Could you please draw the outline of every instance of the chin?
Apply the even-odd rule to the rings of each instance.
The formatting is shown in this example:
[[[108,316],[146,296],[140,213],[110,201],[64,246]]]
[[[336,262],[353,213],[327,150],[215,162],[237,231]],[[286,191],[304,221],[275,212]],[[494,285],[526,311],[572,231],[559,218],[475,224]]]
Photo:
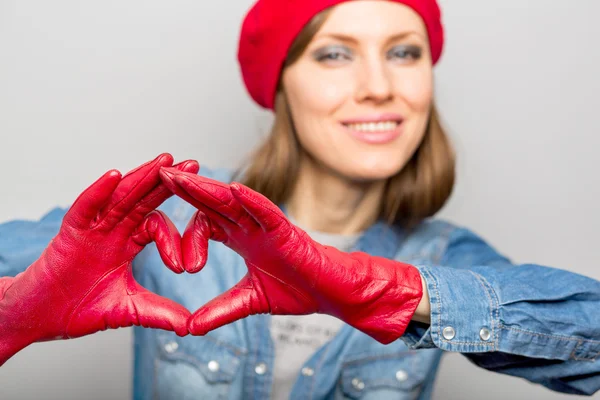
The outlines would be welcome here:
[[[345,176],[352,181],[367,182],[374,182],[389,179],[398,173],[402,169],[403,165],[378,165],[374,166],[368,165],[354,165],[345,171],[339,171]]]
[[[386,180],[398,174],[405,166],[410,158],[412,152],[407,151],[409,147],[403,140],[402,142],[376,148],[358,149],[347,148],[346,152],[340,151],[336,152],[334,161],[330,165],[334,166],[337,171],[343,175],[353,180],[366,181],[377,181]]]

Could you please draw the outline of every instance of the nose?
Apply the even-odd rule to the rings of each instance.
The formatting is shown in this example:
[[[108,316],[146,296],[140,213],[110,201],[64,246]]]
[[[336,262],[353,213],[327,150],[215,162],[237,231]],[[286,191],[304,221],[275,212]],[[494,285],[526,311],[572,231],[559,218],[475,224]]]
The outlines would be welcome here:
[[[356,92],[357,102],[370,102],[378,104],[384,103],[390,101],[393,97],[393,85],[384,62],[380,58],[371,57],[370,59],[364,60],[359,67],[357,91]]]

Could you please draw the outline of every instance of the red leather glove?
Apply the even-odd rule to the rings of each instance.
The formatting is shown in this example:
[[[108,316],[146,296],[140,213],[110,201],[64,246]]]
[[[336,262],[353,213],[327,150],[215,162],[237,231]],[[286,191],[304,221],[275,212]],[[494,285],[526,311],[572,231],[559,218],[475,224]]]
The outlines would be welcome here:
[[[134,325],[171,330],[182,336],[187,334],[187,321],[191,313],[181,305],[146,290],[134,280],[132,273],[132,260],[150,241],[156,241],[161,256],[166,265],[176,273],[183,272],[180,237],[174,225],[161,213],[153,210],[173,194],[160,181],[159,169],[164,166],[172,166],[173,160],[169,154],[163,154],[154,160],[141,166],[122,178],[118,171],[110,170],[81,194],[64,217],[60,230],[39,258],[23,272],[13,277],[0,278],[0,366],[20,350],[33,342],[73,338],[108,329]],[[192,160],[172,168],[193,173],[198,172],[198,164]]]
[[[249,271],[239,283],[198,310],[191,318],[188,327],[191,334],[199,335],[247,316],[262,313],[296,315],[323,313],[337,317],[382,343],[387,344],[399,338],[404,332],[422,297],[422,282],[418,270],[413,266],[360,252],[346,253],[321,245],[310,238],[307,233],[290,223],[281,210],[265,197],[240,184],[228,185],[195,175],[163,167],[161,175],[166,185],[178,195],[196,207],[209,218],[211,230],[211,238],[222,242],[243,257]],[[184,238],[195,230],[205,229],[206,219],[200,213],[185,231]]]

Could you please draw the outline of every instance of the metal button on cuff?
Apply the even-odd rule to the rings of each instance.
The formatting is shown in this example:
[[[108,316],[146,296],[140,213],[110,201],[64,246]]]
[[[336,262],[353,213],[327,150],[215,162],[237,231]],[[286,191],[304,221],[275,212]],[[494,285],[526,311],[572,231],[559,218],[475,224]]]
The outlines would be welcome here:
[[[452,340],[455,336],[456,333],[455,332],[454,328],[450,326],[448,326],[444,328],[442,332],[443,337],[447,340]]]
[[[301,372],[303,376],[313,376],[314,374],[314,370],[312,368],[308,367],[303,367],[305,368],[302,368]]]
[[[491,332],[488,327],[484,327],[486,326],[482,327],[479,333],[480,337],[483,341],[489,341],[491,337]]]

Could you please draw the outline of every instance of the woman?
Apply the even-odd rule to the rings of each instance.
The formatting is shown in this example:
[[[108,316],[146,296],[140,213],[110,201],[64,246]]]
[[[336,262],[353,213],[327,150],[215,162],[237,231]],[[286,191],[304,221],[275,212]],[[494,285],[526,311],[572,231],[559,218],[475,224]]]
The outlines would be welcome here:
[[[0,232],[4,276],[27,270],[17,279],[5,278],[0,285],[4,359],[33,341],[79,336],[99,330],[134,324],[158,329],[136,328],[135,398],[429,398],[442,350],[460,352],[485,369],[523,377],[560,392],[590,394],[600,389],[598,354],[600,283],[562,270],[533,265],[514,266],[469,230],[426,218],[436,213],[450,196],[453,180],[453,155],[433,105],[432,67],[441,55],[443,39],[439,11],[434,0],[285,2],[260,0],[245,18],[238,56],[249,92],[258,103],[276,111],[271,137],[235,178],[227,171],[201,171],[204,178],[195,176],[197,165],[188,161],[171,170],[172,159],[165,155],[122,178],[111,171],[81,195],[66,215],[59,210],[31,226],[2,225]],[[172,196],[158,211],[149,213],[168,197],[167,187],[192,205]],[[159,251],[139,251],[154,238]],[[181,232],[191,220],[181,242],[167,215]],[[135,284],[130,270],[145,288],[165,297],[157,297]],[[55,232],[59,232],[42,257],[37,258]],[[49,324],[48,305],[55,311]],[[246,185],[227,185],[235,179]],[[172,274],[185,270],[196,274]]]

